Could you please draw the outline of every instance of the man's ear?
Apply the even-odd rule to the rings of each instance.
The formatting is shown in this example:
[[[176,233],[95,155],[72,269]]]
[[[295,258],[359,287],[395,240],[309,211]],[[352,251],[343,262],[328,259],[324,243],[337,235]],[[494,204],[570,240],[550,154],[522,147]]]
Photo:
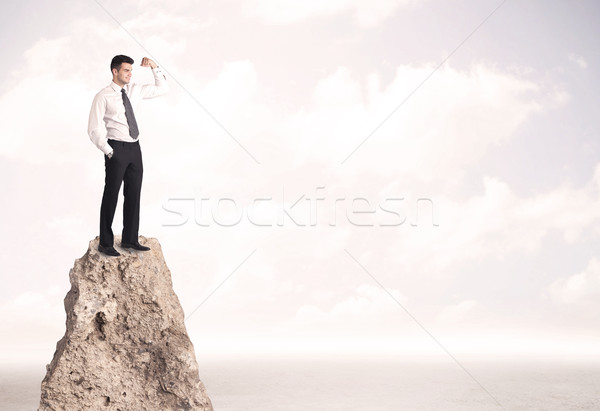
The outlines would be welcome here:
[[[115,68],[113,68],[112,70],[111,68],[112,75],[113,73],[113,76],[117,74],[118,72],[119,71]]]

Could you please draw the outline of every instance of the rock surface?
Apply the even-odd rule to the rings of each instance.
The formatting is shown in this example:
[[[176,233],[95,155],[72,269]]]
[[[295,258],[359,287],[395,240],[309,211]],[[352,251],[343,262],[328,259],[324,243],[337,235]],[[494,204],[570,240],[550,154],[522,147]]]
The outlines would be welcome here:
[[[183,311],[172,287],[171,274],[165,263],[159,242],[155,239],[141,237],[141,243],[152,248],[149,252],[127,251],[115,246],[122,255],[118,257],[107,257],[97,251],[98,238],[91,241],[85,255],[76,261],[70,272],[71,288],[64,300],[67,316],[65,336],[57,343],[56,351],[43,381],[39,410],[106,410],[123,411],[194,410],[213,411],[212,405],[203,384],[200,380],[194,350],[185,328]],[[120,237],[114,243],[120,245]]]

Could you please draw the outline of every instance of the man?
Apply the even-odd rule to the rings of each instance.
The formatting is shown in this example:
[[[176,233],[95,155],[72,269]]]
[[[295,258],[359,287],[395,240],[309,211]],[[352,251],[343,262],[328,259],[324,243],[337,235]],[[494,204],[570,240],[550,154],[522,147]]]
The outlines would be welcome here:
[[[124,182],[123,226],[121,247],[141,251],[149,251],[148,247],[140,244],[138,238],[140,199],[143,169],[139,140],[139,131],[134,113],[141,99],[152,98],[165,94],[168,90],[166,78],[153,60],[143,57],[141,67],[151,67],[154,76],[155,84],[130,84],[134,60],[127,56],[117,55],[111,61],[112,82],[95,96],[91,109],[88,126],[88,133],[91,140],[105,155],[105,183],[100,212],[100,239],[98,250],[109,256],[119,256],[120,254],[114,247],[114,238],[112,230],[112,224],[117,204],[121,183]]]

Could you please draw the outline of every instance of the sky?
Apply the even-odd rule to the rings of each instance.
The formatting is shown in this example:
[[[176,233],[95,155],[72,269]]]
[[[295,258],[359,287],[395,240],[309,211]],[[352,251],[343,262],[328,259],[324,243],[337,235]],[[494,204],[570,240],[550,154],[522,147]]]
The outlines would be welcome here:
[[[385,0],[277,1],[273,0],[205,1],[3,2],[0,15],[0,150],[2,234],[0,308],[2,360],[49,361],[64,330],[64,297],[69,289],[68,271],[96,236],[104,177],[103,156],[87,137],[87,120],[93,96],[111,81],[109,65],[114,54],[134,57],[133,82],[152,82],[150,70],[139,66],[142,57],[152,57],[167,74],[170,94],[142,102],[137,115],[144,160],[140,234],[159,239],[186,317],[186,325],[198,355],[279,354],[444,355],[535,355],[599,357],[600,351],[600,184],[598,3],[591,1],[481,1]],[[121,199],[112,229],[121,232]]]

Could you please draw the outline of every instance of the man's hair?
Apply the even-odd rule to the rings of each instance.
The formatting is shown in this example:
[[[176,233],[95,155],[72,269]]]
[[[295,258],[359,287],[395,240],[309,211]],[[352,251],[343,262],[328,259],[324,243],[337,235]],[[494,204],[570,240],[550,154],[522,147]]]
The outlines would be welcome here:
[[[117,71],[119,70],[122,63],[125,63],[134,64],[134,60],[131,58],[127,56],[123,55],[117,55],[112,59],[110,67],[112,72],[113,69],[117,69]]]

